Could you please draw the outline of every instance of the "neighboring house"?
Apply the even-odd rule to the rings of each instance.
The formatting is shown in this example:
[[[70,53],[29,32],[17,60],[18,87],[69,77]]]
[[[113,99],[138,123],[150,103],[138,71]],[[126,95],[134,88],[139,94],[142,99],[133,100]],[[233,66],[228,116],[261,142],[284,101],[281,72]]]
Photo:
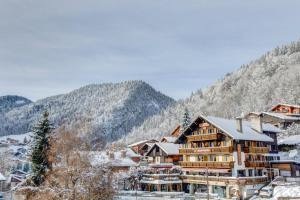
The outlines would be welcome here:
[[[183,161],[179,162],[184,174],[182,175],[183,183],[183,189],[187,192],[193,193],[198,191],[201,192],[209,191],[211,193],[216,193],[222,198],[231,198],[236,196],[246,198],[253,194],[256,188],[257,190],[269,181],[267,175],[270,168],[270,160],[278,160],[277,154],[270,154],[270,152],[276,152],[276,141],[268,135],[272,134],[276,135],[280,130],[274,126],[267,124],[263,124],[261,117],[253,118],[250,123],[239,118],[232,120],[206,116],[201,115],[194,120],[189,127],[184,130],[175,142],[180,144],[179,152],[183,157]],[[206,180],[210,184],[207,189]],[[207,172],[210,178],[205,177]]]
[[[171,136],[174,137],[178,137],[180,134],[181,126],[179,125],[171,132]]]
[[[300,105],[280,104],[278,104],[274,106],[267,112],[251,112],[245,117],[249,119],[253,116],[257,117],[259,116],[263,118],[263,122],[272,124],[282,129],[287,129],[291,124],[296,123],[300,124]]]
[[[142,190],[147,191],[161,191],[165,192],[178,191],[182,191],[182,181],[180,178],[180,170],[176,169],[176,165],[180,159],[179,150],[179,145],[172,143],[163,143],[155,143],[152,147],[146,154],[146,156],[151,157],[152,162],[148,165],[149,167],[143,174],[142,180],[140,181]]]
[[[144,151],[143,152],[142,147],[147,143],[153,143],[158,142],[157,140],[153,139],[149,140],[144,140],[128,145],[128,147],[132,149],[135,153],[142,155],[143,155]]]

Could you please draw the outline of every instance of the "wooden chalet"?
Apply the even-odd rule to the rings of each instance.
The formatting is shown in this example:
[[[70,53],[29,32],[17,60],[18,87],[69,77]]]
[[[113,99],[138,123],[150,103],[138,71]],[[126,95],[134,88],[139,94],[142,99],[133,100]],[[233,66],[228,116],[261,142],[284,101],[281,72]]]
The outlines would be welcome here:
[[[265,184],[268,180],[267,174],[270,167],[270,161],[279,158],[269,153],[277,147],[272,147],[274,140],[269,134],[275,134],[281,130],[269,124],[263,124],[261,118],[255,118],[250,123],[239,118],[232,120],[206,116],[201,115],[194,120],[193,123],[180,134],[176,142],[180,144],[179,153],[182,157],[180,164],[184,173],[182,174],[183,184],[183,189],[187,192],[193,193],[197,191],[202,192],[209,191],[209,193],[216,193],[222,198],[231,198],[235,196],[246,198],[252,194],[257,189]],[[207,181],[209,186],[207,188]]]
[[[142,155],[144,155],[145,151],[142,149],[146,143],[153,143],[158,142],[158,141],[154,139],[149,139],[151,140],[145,140],[139,141],[135,143],[128,145],[128,147],[132,149],[135,153]]]
[[[147,191],[163,191],[167,192],[174,191],[182,191],[182,182],[180,178],[180,174],[178,170],[175,165],[179,162],[180,158],[179,151],[179,145],[172,143],[163,143],[159,142],[154,144],[150,150],[146,154],[147,157],[152,157],[152,161],[149,165],[149,167],[143,175],[141,182],[140,181],[142,190]]]

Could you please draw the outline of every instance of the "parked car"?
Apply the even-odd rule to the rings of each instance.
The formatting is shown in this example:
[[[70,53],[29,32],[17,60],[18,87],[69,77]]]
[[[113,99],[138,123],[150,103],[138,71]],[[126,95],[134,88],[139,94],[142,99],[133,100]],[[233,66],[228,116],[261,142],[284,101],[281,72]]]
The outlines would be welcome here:
[[[259,193],[260,198],[261,197],[265,197],[269,198],[272,197],[273,193],[273,191],[272,187],[267,186],[267,187],[262,188]]]

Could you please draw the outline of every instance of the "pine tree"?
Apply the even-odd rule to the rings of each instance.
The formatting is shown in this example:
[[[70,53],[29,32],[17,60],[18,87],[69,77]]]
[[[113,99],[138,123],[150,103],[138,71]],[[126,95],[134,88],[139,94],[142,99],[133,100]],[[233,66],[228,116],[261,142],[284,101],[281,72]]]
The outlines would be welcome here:
[[[185,111],[184,112],[182,126],[181,127],[183,131],[185,129],[190,125],[191,121],[188,109],[186,108],[188,107],[185,107]]]
[[[51,168],[51,165],[48,159],[48,152],[50,147],[49,142],[49,137],[52,130],[48,117],[49,115],[48,111],[45,111],[42,118],[34,128],[33,131],[34,135],[33,136],[33,140],[31,148],[31,154],[32,168],[33,174],[31,179],[33,183],[37,186],[38,186],[44,181],[45,177],[46,171]]]

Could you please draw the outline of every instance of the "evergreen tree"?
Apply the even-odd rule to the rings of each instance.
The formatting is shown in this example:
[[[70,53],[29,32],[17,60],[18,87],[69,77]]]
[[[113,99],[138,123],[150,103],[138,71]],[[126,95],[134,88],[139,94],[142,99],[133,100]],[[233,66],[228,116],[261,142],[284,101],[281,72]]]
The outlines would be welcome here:
[[[44,181],[45,177],[46,171],[51,168],[51,165],[48,159],[48,152],[50,147],[49,142],[49,137],[52,130],[52,128],[48,119],[49,113],[45,111],[42,118],[34,128],[33,131],[34,135],[33,136],[33,140],[31,150],[32,172],[33,170],[32,181],[36,186],[38,186]]]
[[[191,121],[188,109],[186,108],[188,107],[185,107],[185,111],[184,112],[182,126],[181,127],[183,131],[185,129],[190,125]]]

